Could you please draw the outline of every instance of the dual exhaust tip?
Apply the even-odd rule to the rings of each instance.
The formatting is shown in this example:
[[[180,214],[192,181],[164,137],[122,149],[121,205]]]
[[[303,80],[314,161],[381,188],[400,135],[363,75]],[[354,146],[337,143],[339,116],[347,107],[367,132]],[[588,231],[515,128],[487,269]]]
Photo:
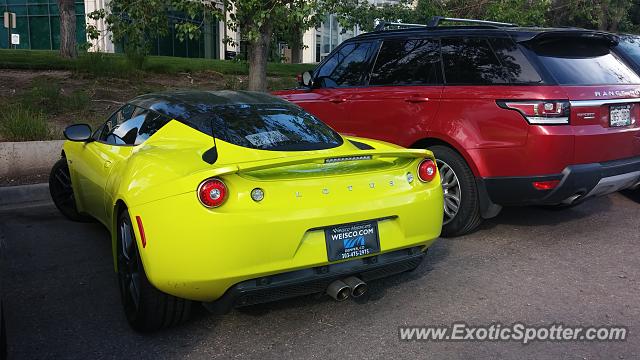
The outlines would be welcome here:
[[[342,280],[337,280],[331,283],[327,288],[326,292],[329,296],[338,301],[343,301],[351,297],[355,298],[359,297],[363,295],[367,292],[368,288],[367,284],[363,281],[355,276],[351,276]]]

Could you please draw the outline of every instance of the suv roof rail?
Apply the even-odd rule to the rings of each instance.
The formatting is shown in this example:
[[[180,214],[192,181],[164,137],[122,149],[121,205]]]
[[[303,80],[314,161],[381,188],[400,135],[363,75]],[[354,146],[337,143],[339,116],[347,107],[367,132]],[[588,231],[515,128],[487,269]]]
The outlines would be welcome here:
[[[430,26],[423,24],[404,23],[380,21],[376,26],[374,30],[375,31],[381,31],[385,30],[386,27],[393,26],[404,28],[425,28]]]
[[[446,17],[438,16],[433,16],[430,20],[427,25],[430,27],[437,27],[440,22],[444,21],[457,22],[477,24],[483,25],[487,25],[499,27],[517,27],[517,24],[501,22],[482,20],[475,19],[455,18]]]
[[[380,21],[375,27],[374,31],[382,31],[391,26],[401,28],[433,28],[439,26],[440,22],[445,21],[454,22],[467,23],[485,26],[490,27],[517,27],[517,24],[508,23],[474,19],[454,18],[445,17],[441,16],[433,16],[427,24],[405,23]]]

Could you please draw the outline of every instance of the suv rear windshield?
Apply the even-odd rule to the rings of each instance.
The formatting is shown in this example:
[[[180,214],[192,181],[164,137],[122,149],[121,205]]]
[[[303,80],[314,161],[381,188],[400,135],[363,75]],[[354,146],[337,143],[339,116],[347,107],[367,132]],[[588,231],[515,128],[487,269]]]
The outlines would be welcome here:
[[[318,150],[333,148],[341,145],[343,141],[340,135],[312,115],[296,107],[279,104],[259,104],[257,105],[235,105],[211,107],[186,120],[200,130],[222,140],[242,147],[265,150],[286,151]]]
[[[623,61],[613,54],[609,43],[604,41],[584,39],[558,38],[538,42],[528,45],[537,54],[542,64],[551,74],[560,85],[596,85],[619,84],[640,84],[640,77],[628,67]]]

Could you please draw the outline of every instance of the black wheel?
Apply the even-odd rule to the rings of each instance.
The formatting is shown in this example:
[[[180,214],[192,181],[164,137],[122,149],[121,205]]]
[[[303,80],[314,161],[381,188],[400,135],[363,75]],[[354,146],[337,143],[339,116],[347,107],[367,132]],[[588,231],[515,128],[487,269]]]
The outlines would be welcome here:
[[[117,240],[117,261],[119,284],[122,302],[127,320],[133,329],[143,332],[149,332],[181,324],[189,318],[191,306],[191,301],[170,295],[157,290],[147,279],[139,253],[132,223],[128,211],[123,210],[118,217]]]
[[[471,170],[465,161],[457,152],[450,148],[445,146],[437,145],[429,149],[434,153],[441,178],[444,195],[444,212],[442,236],[447,237],[459,236],[470,232],[477,228],[482,221],[479,204],[478,192],[474,176]]]
[[[3,308],[2,303],[0,300],[0,360],[6,359],[7,357],[7,348],[6,329],[6,325]]]
[[[62,158],[56,162],[52,168],[49,178],[49,186],[50,194],[55,205],[64,216],[73,221],[84,222],[92,221],[92,218],[86,215],[79,213],[76,206],[74,191],[71,182],[70,174],[66,158]]]

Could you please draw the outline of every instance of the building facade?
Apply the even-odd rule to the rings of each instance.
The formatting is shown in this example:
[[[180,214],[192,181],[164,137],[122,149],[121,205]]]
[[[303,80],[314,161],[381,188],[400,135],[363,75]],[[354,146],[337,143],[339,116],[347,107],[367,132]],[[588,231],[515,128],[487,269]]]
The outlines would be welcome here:
[[[0,0],[0,13],[11,12],[16,14],[16,29],[7,29],[0,23],[0,48],[9,48],[11,43],[10,34],[18,34],[20,38],[20,43],[12,47],[20,49],[34,49],[43,50],[58,49],[60,45],[60,25],[59,12],[57,0]],[[85,5],[83,1],[75,1],[77,35],[78,41],[84,43],[86,38]]]
[[[41,50],[58,50],[60,45],[60,21],[57,0],[0,0],[0,13],[8,12],[16,14],[16,29],[8,29],[0,24],[0,48],[10,48]],[[197,19],[198,23],[204,23],[200,37],[192,40],[179,41],[175,35],[175,22],[183,19],[180,13],[169,14],[168,32],[166,36],[152,39],[151,50],[152,55],[211,58],[221,58],[225,55],[219,51],[222,47],[221,24],[217,20]],[[105,20],[90,20],[86,15],[96,10],[104,9],[108,0],[81,0],[75,2],[77,38],[79,44],[91,43],[89,51],[110,52],[122,52],[123,48],[122,43],[113,43],[106,29]],[[89,24],[94,25],[102,34],[98,40],[88,40],[86,36],[86,28]],[[20,38],[20,45],[11,46],[11,34],[18,34]]]
[[[0,48],[14,47],[19,49],[52,50],[59,49],[60,39],[60,24],[57,0],[0,0],[0,12],[14,12],[17,17],[17,28],[10,30],[0,26]],[[151,51],[152,55],[225,59],[244,52],[246,48],[241,40],[241,34],[226,28],[223,22],[212,19],[195,19],[204,26],[198,39],[179,41],[175,35],[175,22],[184,20],[180,13],[170,13],[167,35],[152,40]],[[320,26],[307,30],[303,35],[302,62],[307,63],[316,63],[321,61],[343,41],[360,33],[359,28],[345,29],[339,24],[336,14],[326,15]],[[123,52],[123,43],[113,43],[104,20],[90,20],[86,15],[96,10],[104,9],[109,0],[76,0],[76,21],[78,44],[90,43],[89,51],[109,52]],[[86,28],[89,24],[95,26],[102,34],[98,40],[87,40],[86,35]],[[277,49],[279,55],[286,61],[290,61],[291,53],[286,44],[280,43]],[[10,46],[10,33],[20,34],[20,45]],[[376,5],[396,3],[400,0],[367,0]],[[230,38],[233,42],[227,45],[224,41],[225,38]]]

